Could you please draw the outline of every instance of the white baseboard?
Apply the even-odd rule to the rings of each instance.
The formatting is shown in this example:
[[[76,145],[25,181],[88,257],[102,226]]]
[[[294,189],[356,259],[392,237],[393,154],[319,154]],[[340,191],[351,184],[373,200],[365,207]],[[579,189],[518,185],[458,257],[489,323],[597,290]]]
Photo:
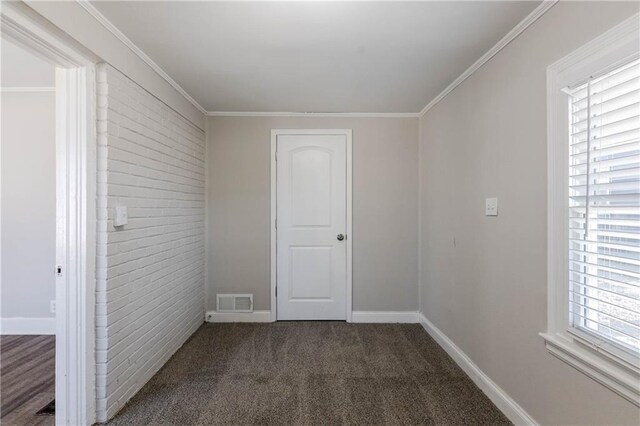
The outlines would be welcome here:
[[[0,318],[0,334],[5,335],[55,335],[56,327],[56,321],[55,317],[49,318],[28,318],[17,317],[13,318]]]
[[[418,323],[419,321],[418,312],[410,311],[354,311],[352,314],[352,322],[355,323]]]
[[[352,323],[419,323],[419,313],[412,311],[354,311],[352,314]],[[206,311],[205,322],[218,323],[241,322],[272,322],[270,311],[256,311],[249,313],[220,313],[216,311]]]
[[[271,315],[271,311],[257,311],[245,313],[220,313],[216,311],[206,311],[205,322],[216,323],[248,322],[259,323],[272,322]]]
[[[474,382],[504,414],[512,422],[516,425],[537,425],[536,421],[503,390],[494,382],[451,340],[422,314],[419,314],[419,320],[423,327],[431,336],[453,359]]]

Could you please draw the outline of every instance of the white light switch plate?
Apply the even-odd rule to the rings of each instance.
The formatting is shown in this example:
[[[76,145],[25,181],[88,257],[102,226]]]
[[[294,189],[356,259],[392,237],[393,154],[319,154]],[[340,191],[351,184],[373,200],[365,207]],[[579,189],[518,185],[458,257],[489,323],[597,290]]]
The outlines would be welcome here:
[[[497,216],[498,214],[498,199],[496,198],[486,198],[486,202],[485,215],[488,216]]]
[[[116,227],[125,225],[128,223],[128,219],[127,208],[126,206],[116,206],[115,209],[114,226]]]

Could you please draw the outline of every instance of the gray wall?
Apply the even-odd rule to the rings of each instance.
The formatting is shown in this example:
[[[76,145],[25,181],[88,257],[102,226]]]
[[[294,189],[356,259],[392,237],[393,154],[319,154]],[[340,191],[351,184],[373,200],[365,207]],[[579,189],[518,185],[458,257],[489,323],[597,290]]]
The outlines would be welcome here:
[[[0,53],[1,57],[0,72],[0,79],[2,87],[55,87],[55,66],[41,59],[23,48],[12,43],[4,38],[0,38]]]
[[[50,301],[55,299],[55,277],[53,272],[55,264],[56,189],[55,154],[55,92],[2,92],[1,97],[1,141],[0,145],[1,167],[1,223],[2,235],[0,252],[2,266],[0,311],[2,318],[53,318],[55,314],[50,313]],[[40,87],[53,87],[55,83],[55,67],[20,47],[1,38],[0,43],[1,62],[0,83],[3,88]]]
[[[638,11],[638,3],[561,2],[427,113],[421,121],[421,240],[422,248],[421,307],[424,314],[453,341],[492,379],[541,424],[638,424],[639,409],[591,379],[548,354],[539,334],[546,326],[546,67]],[[499,217],[484,217],[484,198],[499,197]]]
[[[97,21],[79,2],[65,1],[56,1],[24,0],[28,7],[21,5],[12,5],[20,8],[25,14],[33,16],[45,27],[55,26],[66,33],[67,37],[60,35],[70,46],[81,47],[88,55],[93,55],[96,62],[106,62],[123,73],[157,98],[200,128],[204,128],[204,114],[192,104],[148,65],[144,62],[129,48],[120,41],[118,37]]]
[[[209,272],[207,294],[207,310],[215,310],[215,294],[227,292],[238,293],[254,293],[255,310],[270,310],[270,130],[276,128],[353,128],[353,311],[414,311],[418,309],[417,271],[418,181],[418,120],[414,118],[328,118],[286,117],[207,117]]]
[[[56,225],[55,168],[55,92],[50,92],[22,93],[1,93],[1,192],[2,196],[1,223],[2,230],[1,251],[2,272],[1,283],[1,318],[12,318],[16,317],[33,318],[55,317],[50,312],[50,300],[55,300],[55,229]]]

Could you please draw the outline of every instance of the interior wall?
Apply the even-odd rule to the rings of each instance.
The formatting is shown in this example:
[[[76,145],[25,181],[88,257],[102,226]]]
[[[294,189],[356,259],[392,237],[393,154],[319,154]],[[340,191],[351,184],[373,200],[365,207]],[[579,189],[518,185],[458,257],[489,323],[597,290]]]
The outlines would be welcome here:
[[[270,129],[302,128],[315,129],[329,128],[353,130],[353,228],[353,311],[416,311],[418,294],[417,283],[418,260],[417,256],[418,126],[418,118],[332,118],[310,117],[207,117],[208,223],[209,252],[208,263],[207,310],[215,310],[217,293],[253,293],[255,310],[270,310]]]
[[[29,51],[11,42],[3,37],[0,37],[0,55],[2,60],[0,62],[0,80],[3,88],[29,87],[55,87],[55,66],[41,59]]]
[[[97,420],[102,423],[112,417],[164,364],[204,322],[205,224],[205,133],[112,66],[100,63],[97,70],[98,116],[97,129],[98,158],[97,177],[97,204],[96,359]],[[119,205],[128,209],[128,224],[114,227],[114,210]]]
[[[192,104],[163,78],[140,58],[113,33],[105,27],[78,2],[74,1],[41,1],[24,0],[28,7],[18,8],[26,13],[33,15],[31,9],[35,12],[48,20],[42,24],[54,25],[83,46],[92,54],[119,70],[171,108],[200,128],[204,130],[204,114]]]
[[[20,2],[3,5],[26,17],[37,27],[64,41],[71,47],[85,53],[97,63],[97,178],[96,343],[96,416],[100,423],[113,416],[162,366],[204,321],[204,268],[205,156],[204,115],[93,17],[77,2],[29,2],[31,8]],[[128,206],[129,224],[119,230],[113,227],[113,210],[116,205]]]
[[[637,12],[640,4],[634,2],[560,2],[428,112],[420,121],[421,131],[421,304],[424,315],[470,357],[472,361],[541,424],[637,424],[639,416],[637,407],[548,353],[538,333],[546,330],[547,243],[546,110],[546,67]],[[499,217],[484,216],[485,197],[499,197]]]
[[[2,87],[0,116],[1,128],[0,145],[1,169],[1,256],[2,272],[0,288],[0,313],[3,318],[3,333],[22,332],[36,324],[39,332],[46,330],[53,332],[53,321],[40,319],[53,319],[56,315],[50,312],[50,302],[55,299],[56,214],[55,113],[55,66],[0,37],[0,83]],[[31,91],[33,87],[50,89],[50,91]]]
[[[51,318],[55,316],[50,310],[50,301],[55,300],[56,201],[55,134],[55,92],[2,92],[1,97],[1,204],[1,258],[2,266],[1,289],[1,318]],[[52,66],[50,72],[55,73]]]

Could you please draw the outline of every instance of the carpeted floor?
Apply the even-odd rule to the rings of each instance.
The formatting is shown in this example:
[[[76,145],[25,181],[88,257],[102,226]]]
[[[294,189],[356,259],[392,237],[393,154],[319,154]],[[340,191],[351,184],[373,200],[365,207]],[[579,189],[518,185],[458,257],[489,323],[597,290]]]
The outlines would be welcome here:
[[[270,324],[204,324],[110,423],[114,425],[250,425],[330,425],[339,424],[368,425],[385,424],[492,425],[511,424],[503,415],[418,324],[349,324],[342,322],[278,322]]]

